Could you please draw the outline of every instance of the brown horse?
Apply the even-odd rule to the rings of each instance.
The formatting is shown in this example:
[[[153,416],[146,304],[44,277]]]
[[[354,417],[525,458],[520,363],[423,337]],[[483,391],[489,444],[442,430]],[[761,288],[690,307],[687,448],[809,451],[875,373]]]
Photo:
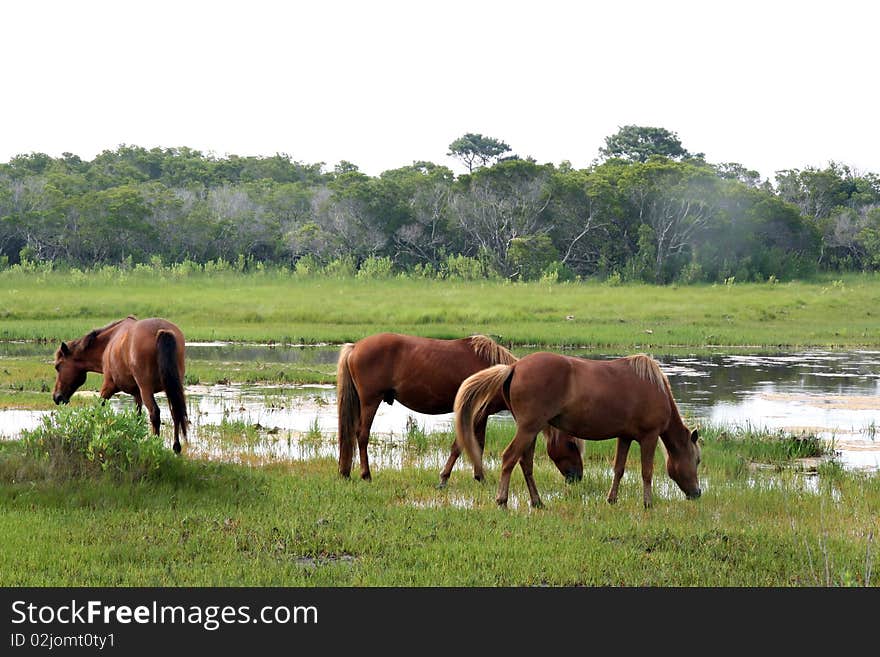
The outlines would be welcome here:
[[[613,482],[607,498],[609,503],[615,503],[629,448],[633,439],[640,444],[644,506],[649,507],[652,501],[651,488],[655,448],[659,437],[665,447],[667,472],[689,498],[698,498],[701,494],[697,475],[700,453],[697,431],[691,432],[683,423],[666,377],[655,360],[642,354],[608,361],[597,361],[540,352],[525,357],[513,364],[494,366],[472,375],[462,383],[454,404],[457,441],[473,463],[477,474],[482,474],[481,454],[474,436],[474,421],[500,392],[517,422],[516,434],[504,452],[496,502],[506,507],[511,472],[518,462],[524,474],[533,508],[542,506],[532,473],[536,433],[548,423],[572,435],[601,440],[617,437]]]
[[[383,333],[367,337],[353,344],[345,344],[340,352],[337,369],[337,398],[339,422],[339,473],[349,478],[352,465],[354,442],[359,446],[361,477],[367,481],[371,478],[367,450],[372,423],[381,401],[391,404],[396,400],[411,410],[427,414],[451,413],[458,386],[469,376],[491,365],[517,362],[515,356],[486,336],[477,335],[455,340],[443,340],[389,333]],[[548,453],[560,471],[569,481],[581,478],[583,469],[579,443],[548,426],[546,432]],[[507,408],[501,395],[488,399],[482,413],[476,419],[475,438],[482,453],[488,416]],[[444,486],[461,452],[457,442],[453,442],[450,455],[440,475],[440,485]]]
[[[185,366],[184,361],[184,336],[178,327],[167,320],[156,318],[137,320],[133,315],[88,333],[84,337],[61,344],[55,355],[56,382],[53,397],[56,404],[68,403],[72,395],[86,380],[88,372],[102,373],[104,377],[99,396],[106,400],[119,391],[133,395],[139,414],[143,403],[147,407],[153,431],[158,436],[160,425],[160,411],[153,394],[157,392],[166,391],[174,426],[174,452],[182,451],[178,435],[187,435],[187,412],[183,386]]]

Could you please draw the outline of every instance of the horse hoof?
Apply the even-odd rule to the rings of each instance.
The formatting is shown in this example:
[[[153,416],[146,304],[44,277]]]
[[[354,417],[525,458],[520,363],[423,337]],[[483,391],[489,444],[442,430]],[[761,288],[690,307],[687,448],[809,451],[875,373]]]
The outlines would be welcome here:
[[[498,508],[506,510],[507,508],[507,500],[496,500],[496,505],[497,503]]]
[[[436,489],[441,490],[445,489],[447,486],[448,482],[449,481],[445,479],[441,479],[436,485]]]
[[[176,454],[180,454],[181,452],[181,446],[179,442],[175,442],[173,445],[173,450]]]
[[[616,497],[612,498],[613,497],[608,497],[606,500],[608,504],[613,505],[617,503],[617,499]]]
[[[371,480],[371,475],[368,473],[364,474],[362,474],[361,477],[363,481],[370,482]]]
[[[532,508],[535,509],[542,509],[544,508],[544,504],[539,500],[532,502]]]
[[[475,480],[481,483],[484,481],[484,475],[482,474],[478,474],[480,475],[475,474],[474,477]]]

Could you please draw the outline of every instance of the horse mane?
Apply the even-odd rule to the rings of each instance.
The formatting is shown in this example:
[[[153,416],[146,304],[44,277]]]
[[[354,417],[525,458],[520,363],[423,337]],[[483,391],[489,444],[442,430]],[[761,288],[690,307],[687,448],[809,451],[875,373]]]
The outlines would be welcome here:
[[[81,345],[83,349],[89,348],[94,341],[101,334],[106,331],[114,328],[128,319],[137,320],[136,316],[132,315],[128,315],[127,317],[114,321],[103,327],[94,329],[78,340],[72,342],[72,344]]]
[[[470,336],[471,344],[476,354],[487,361],[491,365],[510,365],[518,360],[511,352],[488,337],[484,335],[477,334]]]
[[[625,357],[625,359],[637,376],[654,384],[660,389],[668,393],[670,390],[668,379],[655,359],[645,354],[637,354]]]

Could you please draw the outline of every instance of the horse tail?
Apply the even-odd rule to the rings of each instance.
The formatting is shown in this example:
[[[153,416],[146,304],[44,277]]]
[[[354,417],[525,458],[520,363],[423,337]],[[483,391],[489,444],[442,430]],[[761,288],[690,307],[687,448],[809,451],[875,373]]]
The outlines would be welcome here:
[[[178,345],[175,333],[165,329],[160,329],[156,334],[158,358],[159,377],[168,399],[175,428],[175,439],[178,431],[185,437],[187,436],[187,411],[183,385],[177,363],[178,349],[183,345]],[[179,443],[175,440],[175,450],[179,452]]]
[[[483,479],[482,454],[476,439],[474,429],[474,419],[483,413],[491,400],[511,374],[512,365],[502,365],[493,366],[475,373],[463,381],[456,395],[454,403],[456,438],[459,449],[467,453],[474,467],[474,476],[478,481]]]
[[[337,370],[337,398],[338,420],[339,464],[339,473],[345,477],[349,476],[353,458],[354,445],[356,441],[357,429],[360,423],[360,398],[349,368],[348,362],[354,346],[351,342],[343,345],[338,357]]]

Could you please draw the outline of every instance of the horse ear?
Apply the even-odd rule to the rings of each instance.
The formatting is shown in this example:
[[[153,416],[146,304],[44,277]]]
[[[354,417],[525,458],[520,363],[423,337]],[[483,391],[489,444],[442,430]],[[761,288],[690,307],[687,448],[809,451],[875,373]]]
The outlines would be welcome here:
[[[696,444],[698,440],[699,436],[698,431],[694,430],[691,435],[691,441]]]
[[[62,342],[60,346],[61,353],[65,356],[69,356],[71,352],[66,342]]]

